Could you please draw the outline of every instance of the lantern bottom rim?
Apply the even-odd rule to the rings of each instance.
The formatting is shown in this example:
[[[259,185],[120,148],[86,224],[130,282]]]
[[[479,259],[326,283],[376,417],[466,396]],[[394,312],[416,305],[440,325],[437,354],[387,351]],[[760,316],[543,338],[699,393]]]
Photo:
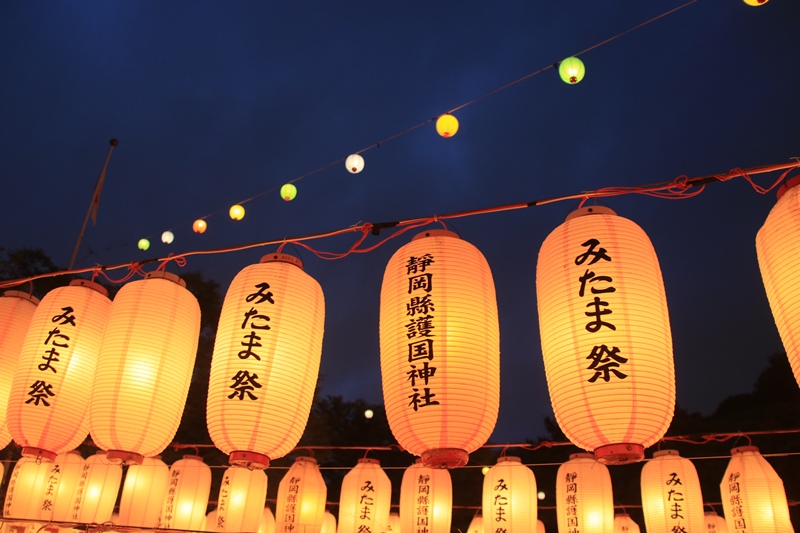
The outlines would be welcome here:
[[[246,467],[251,470],[264,470],[268,468],[270,463],[270,458],[263,454],[250,451],[240,451],[236,450],[229,453],[229,463],[234,466]]]
[[[594,450],[595,459],[599,462],[608,465],[615,465],[639,462],[644,459],[644,448],[642,445],[633,443],[618,443],[601,446]]]
[[[48,450],[42,449],[42,448],[26,446],[22,448],[21,455],[25,457],[40,459],[51,462],[55,460],[57,456],[57,454]]]
[[[109,462],[117,464],[134,465],[141,465],[144,461],[144,456],[138,453],[119,450],[110,450],[106,452],[106,457]]]
[[[425,451],[421,457],[423,465],[430,468],[450,469],[460,467],[466,465],[470,455],[464,450],[453,448],[440,448]]]

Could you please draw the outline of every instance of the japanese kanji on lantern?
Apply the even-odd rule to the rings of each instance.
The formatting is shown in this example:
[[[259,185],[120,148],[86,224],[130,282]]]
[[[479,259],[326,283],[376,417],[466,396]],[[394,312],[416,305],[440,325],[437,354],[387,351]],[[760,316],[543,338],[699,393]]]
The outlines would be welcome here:
[[[104,332],[112,304],[104,287],[91,281],[75,280],[69,286],[56,288],[45,295],[32,317],[15,371],[7,408],[8,428],[16,443],[22,446],[22,455],[54,460],[58,454],[72,450],[85,440],[89,432],[89,408],[93,381]]]
[[[556,500],[558,528],[559,532],[576,531],[583,533],[612,533],[614,524],[613,496],[610,474],[607,467],[596,460],[591,454],[579,453],[570,455],[570,459],[558,468],[556,483]]]
[[[257,533],[260,526],[267,492],[267,477],[263,470],[257,469],[250,469],[239,466],[231,466],[226,469],[220,487],[217,509],[213,520],[216,524],[216,531],[227,532]],[[206,531],[215,531],[214,523],[206,523]]]
[[[200,309],[197,300],[185,287],[185,281],[166,271],[149,272],[145,279],[123,285],[114,299],[103,340],[91,397],[90,424],[92,441],[100,448],[108,451],[108,460],[141,463],[143,458],[160,454],[173,439],[183,413],[196,355],[200,325]]]
[[[167,495],[169,479],[169,468],[159,457],[145,457],[143,463],[129,466],[126,473],[120,500],[118,524],[125,526],[144,528],[158,528],[164,499]]]
[[[617,513],[614,517],[614,533],[640,533],[640,528],[628,513]],[[672,531],[669,533],[676,533],[680,531],[680,528]],[[685,529],[686,532],[693,531],[689,529]]]
[[[106,452],[98,452],[85,460],[77,486],[72,498],[70,521],[80,523],[102,523],[110,520],[112,515],[119,491],[122,478],[122,466],[117,462],[112,462],[108,460]]]
[[[654,453],[653,458],[644,465],[641,472],[641,484],[643,511],[647,533],[673,533],[677,531],[702,531],[704,526],[703,498],[698,474],[690,459],[682,458],[676,450],[662,450]]]
[[[755,446],[734,447],[731,451],[731,458],[720,485],[721,498],[728,529],[731,533],[791,533],[793,530],[789,515],[788,504],[782,480]]]
[[[708,533],[728,533],[727,523],[724,518],[720,516],[714,511],[705,512],[704,516],[705,520],[705,531]]]
[[[393,255],[386,268],[381,291],[380,324],[381,369],[384,400],[389,425],[399,444],[410,453],[421,457],[426,466],[453,468],[467,463],[469,454],[487,441],[495,426],[499,405],[499,334],[497,308],[493,279],[486,259],[476,248],[449,231],[431,230],[418,235]]]
[[[520,457],[506,456],[498,457],[496,465],[492,466],[483,478],[482,507],[483,516],[496,523],[501,523],[509,531],[527,531],[531,532],[536,528],[537,516],[537,486],[533,471],[522,463]]]
[[[39,519],[40,507],[44,493],[49,464],[30,457],[23,457],[18,460],[11,473],[6,490],[3,513],[3,518],[16,518],[32,520]]]
[[[343,477],[339,502],[339,521],[337,533],[381,533],[385,531],[389,518],[391,503],[391,483],[388,477],[381,467],[379,461],[371,458],[363,458],[358,460],[358,464]]]
[[[402,478],[399,504],[400,530],[395,533],[449,533],[452,519],[452,483],[450,474],[446,469],[425,467],[418,458],[416,463],[405,470]]]
[[[325,311],[322,289],[314,279],[304,272],[299,258],[284,254],[271,254],[264,257],[259,264],[248,266],[236,275],[225,296],[216,337],[209,381],[207,405],[207,422],[209,433],[217,448],[230,455],[230,462],[255,468],[267,468],[270,459],[282,457],[294,448],[306,426],[317,381],[321,354]]]
[[[194,455],[186,455],[173,463],[169,470],[169,481],[167,494],[163,502],[160,527],[171,529],[178,529],[196,531],[201,530],[210,494],[212,476],[210,467],[204,463],[202,457]]]
[[[76,450],[59,454],[53,462],[46,463],[48,470],[45,481],[45,487],[40,506],[39,519],[47,522],[54,521],[67,522],[71,520],[73,497],[84,469],[85,461]]]
[[[611,464],[638,461],[644,457],[644,448],[651,446],[664,435],[672,419],[675,400],[675,383],[671,336],[664,288],[658,261],[651,243],[641,228],[606,207],[580,208],[568,216],[566,221],[549,235],[541,247],[537,267],[536,282],[542,352],[550,396],[557,422],[572,443],[594,453],[599,461]]]
[[[321,533],[324,521],[327,492],[327,487],[318,467],[316,460],[310,457],[297,457],[294,463],[289,469],[280,482],[277,497],[275,519],[276,533]]]
[[[758,262],[771,310],[797,382],[800,384],[800,258],[796,252],[800,247],[800,186],[800,175],[784,183],[778,192],[778,199],[756,237],[756,246]]]

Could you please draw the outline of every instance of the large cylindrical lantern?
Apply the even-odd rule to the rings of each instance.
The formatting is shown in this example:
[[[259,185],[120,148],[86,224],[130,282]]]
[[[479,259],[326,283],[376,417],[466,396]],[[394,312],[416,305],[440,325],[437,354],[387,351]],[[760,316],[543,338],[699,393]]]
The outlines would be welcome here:
[[[132,282],[122,287],[114,299],[102,345],[102,357],[98,360],[91,401],[90,416],[91,438],[97,446],[108,451],[108,460],[122,460],[126,462],[141,462],[144,457],[158,455],[173,439],[183,413],[196,355],[200,324],[200,310],[197,300],[185,287],[185,282],[173,274],[159,271],[148,273],[145,279]]]
[[[570,455],[570,459],[559,467],[557,474],[556,493],[558,530],[562,532],[576,530],[582,533],[613,533],[614,523],[613,497],[611,480],[608,468],[594,458],[591,454],[579,453]]]
[[[46,476],[44,493],[40,508],[39,519],[46,522],[53,521],[66,522],[71,520],[73,498],[83,471],[85,462],[81,455],[75,451],[70,451],[58,455],[53,462],[47,462],[48,471]]]
[[[614,516],[614,533],[640,533],[640,528],[627,513],[619,513]],[[670,533],[674,533],[681,530],[677,528]],[[684,531],[688,532],[693,530],[687,528]]]
[[[570,441],[583,449],[594,452],[597,459],[610,464],[638,461],[644,457],[644,448],[651,446],[664,435],[672,419],[675,400],[675,383],[671,336],[664,288],[658,261],[651,243],[641,228],[607,208],[595,206],[576,210],[544,240],[539,254],[536,279],[541,343],[550,397],[558,424]]]
[[[6,409],[15,373],[25,337],[39,300],[31,295],[20,291],[5,291],[0,298],[0,445],[3,449],[10,442],[11,438],[7,425]]]
[[[532,532],[536,528],[537,516],[537,485],[533,471],[522,463],[520,457],[505,456],[498,458],[497,464],[491,467],[483,479],[482,506],[482,513],[487,521],[510,531],[525,531]]]
[[[406,469],[402,478],[399,503],[400,527],[401,532],[449,533],[452,519],[452,506],[453,496],[451,476],[447,470],[443,469],[426,467],[419,461]]]
[[[473,517],[468,527],[467,533],[484,533],[484,523],[483,516],[478,512]],[[492,531],[488,533],[493,533]]]
[[[654,453],[653,458],[644,465],[641,472],[641,484],[643,511],[647,533],[671,533],[684,529],[688,531],[702,531],[704,523],[703,498],[698,474],[692,462],[688,459],[681,457],[676,450],[662,450]]]
[[[49,464],[29,457],[22,457],[17,462],[11,473],[6,492],[3,513],[3,518],[16,518],[32,520],[38,519],[46,482]]]
[[[800,246],[800,186],[800,175],[788,181],[779,189],[777,202],[770,212],[764,224],[757,234],[756,239],[757,256],[762,278],[774,319],[792,368],[796,381],[800,384],[800,260],[796,251]]]
[[[259,528],[265,503],[267,490],[267,477],[263,470],[253,470],[238,466],[232,466],[226,469],[220,488],[215,518],[217,531],[230,532],[256,533]],[[213,532],[214,524],[207,525]]]
[[[276,533],[320,533],[323,525],[327,492],[327,488],[316,461],[309,457],[297,457],[294,463],[289,469],[280,482],[277,497],[275,518],[276,522]]]
[[[723,507],[729,532],[785,533],[793,531],[789,516],[788,504],[782,480],[754,445],[734,448],[731,452],[732,456],[720,485]]]
[[[88,416],[92,385],[105,328],[112,304],[107,295],[107,290],[99,284],[84,280],[75,280],[68,286],[54,289],[44,296],[34,314],[24,342],[14,376],[7,408],[8,428],[16,443],[22,446],[22,455],[34,457],[41,456],[51,461],[59,454],[72,450],[85,440],[89,432]]]
[[[704,516],[705,518],[705,531],[708,533],[728,533],[728,530],[726,520],[715,512],[711,511],[712,512],[706,512]]]
[[[167,494],[169,481],[169,468],[159,457],[145,457],[143,463],[129,466],[126,473],[119,506],[119,525],[144,528],[151,528],[160,527],[160,517],[165,498]]]
[[[343,477],[339,503],[339,516],[338,533],[362,533],[367,530],[374,532],[384,532],[388,522],[391,504],[391,483],[388,477],[382,469],[378,460],[367,458],[358,459],[358,464]]]
[[[230,455],[230,463],[257,468],[267,468],[270,459],[282,457],[296,446],[306,426],[317,381],[321,354],[325,311],[322,289],[316,281],[303,271],[302,264],[298,259],[286,254],[271,254],[263,258],[261,263],[248,266],[236,275],[227,292],[222,309],[214,347],[207,404],[207,421],[209,433],[217,448]]]
[[[169,478],[167,494],[163,504],[160,527],[170,529],[177,529],[197,531],[202,528],[210,493],[212,476],[210,467],[203,462],[202,457],[191,455],[185,455],[169,468]]]
[[[469,453],[483,445],[494,429],[499,409],[499,330],[494,284],[488,264],[480,251],[451,232],[432,229],[417,236],[393,255],[386,268],[381,291],[380,336],[382,386],[387,416],[392,432],[400,445],[412,454],[421,456],[426,466],[450,468],[466,464]]]
[[[99,452],[86,459],[72,501],[70,521],[81,523],[102,523],[110,520],[118,495],[122,477],[122,469],[121,465],[108,460],[105,452]]]

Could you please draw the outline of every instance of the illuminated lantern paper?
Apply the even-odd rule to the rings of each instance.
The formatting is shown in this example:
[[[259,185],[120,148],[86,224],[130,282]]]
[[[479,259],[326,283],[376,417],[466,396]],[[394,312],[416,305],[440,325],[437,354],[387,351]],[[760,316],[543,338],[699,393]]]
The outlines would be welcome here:
[[[169,468],[169,488],[163,504],[160,527],[170,529],[177,529],[195,531],[202,529],[209,498],[212,478],[210,467],[203,462],[202,457],[191,455],[185,455]]]
[[[389,521],[386,529],[386,533],[401,533],[401,519],[399,513],[392,512],[389,516]]]
[[[747,5],[754,6],[759,6],[765,4],[769,0],[743,0]]]
[[[800,288],[797,283],[800,278],[800,257],[796,252],[800,244],[800,186],[800,175],[788,181],[779,189],[777,202],[770,212],[764,224],[755,237],[758,261],[769,304],[797,382],[800,384]]]
[[[104,332],[112,304],[107,295],[107,290],[97,283],[85,280],[74,280],[69,286],[56,288],[45,295],[33,316],[18,360],[7,408],[8,428],[16,443],[22,446],[22,455],[54,460],[58,454],[72,450],[84,441],[89,433],[88,420],[91,391],[89,384],[93,383]]]
[[[259,526],[258,533],[275,533],[276,524],[274,516],[272,512],[269,508],[265,506],[263,510],[261,520]],[[335,520],[334,522],[334,529],[328,533],[335,533]],[[323,533],[325,533],[324,526],[323,527]]]
[[[708,533],[728,533],[728,530],[726,520],[715,512],[706,512],[704,516],[705,516],[705,525],[706,529],[704,530]]]
[[[216,525],[217,523],[216,519],[217,513],[216,509],[209,512],[204,518],[203,526],[201,531],[212,532],[218,531]]]
[[[742,531],[764,533],[789,533],[793,531],[789,516],[788,504],[782,480],[755,446],[745,446],[732,449],[732,456],[720,485],[723,507],[729,531],[738,533]]]
[[[282,457],[294,448],[304,431],[308,418],[319,371],[324,323],[324,297],[320,285],[304,272],[299,258],[284,254],[269,254],[258,264],[248,266],[236,275],[225,296],[215,342],[210,375],[207,405],[207,422],[209,433],[217,448],[230,455],[230,462],[253,468],[267,468],[270,459]]]
[[[355,174],[359,173],[363,170],[365,163],[363,157],[359,154],[352,154],[347,157],[345,162],[345,166],[350,173]]]
[[[229,214],[230,218],[237,221],[243,218],[245,214],[245,210],[243,206],[237,204],[232,206],[229,210]]]
[[[503,521],[503,527],[511,531],[527,531],[531,532],[536,528],[537,514],[537,486],[533,471],[522,463],[519,457],[504,456],[499,458],[497,462],[483,478],[482,515],[497,521]]]
[[[576,57],[570,57],[560,62],[558,68],[561,79],[566,83],[571,85],[579,83],[585,77],[585,67],[582,61]]]
[[[320,533],[323,525],[327,492],[327,487],[318,467],[316,460],[309,457],[297,457],[294,463],[289,469],[280,482],[277,496],[275,533]]]
[[[167,495],[169,480],[169,468],[159,457],[146,457],[141,465],[132,465],[128,467],[123,486],[119,507],[119,515],[118,524],[125,526],[148,528],[159,527],[159,521],[164,501]]]
[[[149,249],[150,245],[149,239],[143,238],[139,240],[137,245],[140,250],[145,251]]]
[[[537,533],[546,533],[545,525],[544,524],[541,520],[537,520]]]
[[[639,527],[628,514],[621,513],[614,516],[614,533],[640,533],[640,529]],[[685,531],[693,531],[695,530],[687,529]],[[673,531],[679,531],[678,529]]]
[[[682,528],[688,531],[701,531],[704,525],[703,500],[699,478],[695,468],[691,461],[681,457],[676,450],[662,450],[654,453],[653,458],[644,465],[641,472],[641,484],[643,511],[647,533],[671,533]]]
[[[476,248],[449,231],[431,230],[417,236],[393,255],[386,268],[381,291],[380,326],[381,369],[383,393],[389,425],[399,444],[412,454],[420,456],[426,466],[450,468],[466,464],[469,453],[483,445],[494,429],[499,407],[499,334],[497,308],[493,279],[486,259]]]
[[[671,336],[664,287],[658,261],[651,243],[641,228],[607,208],[595,206],[576,210],[544,240],[538,259],[536,279],[541,343],[549,391],[557,423],[572,443],[594,453],[597,459],[608,464],[638,461],[644,457],[644,449],[658,441],[665,433],[672,419],[675,401],[675,383]]]
[[[46,522],[55,521],[66,522],[71,520],[73,497],[79,482],[85,462],[81,455],[75,451],[70,451],[58,455],[53,462],[47,464],[48,471],[45,480],[45,487],[40,506],[39,519]]]
[[[296,186],[290,183],[282,185],[280,192],[282,198],[287,202],[292,200],[296,197],[297,191]]]
[[[49,464],[30,457],[22,457],[17,462],[11,473],[6,492],[3,513],[3,518],[13,518],[35,520],[39,519],[39,510],[44,492],[47,473],[49,469]]]
[[[185,287],[185,282],[174,274],[159,271],[148,273],[145,279],[128,283],[120,289],[113,302],[101,348],[102,357],[98,360],[91,401],[90,422],[92,440],[99,448],[109,451],[108,459],[142,463],[142,458],[157,455],[172,441],[182,416],[195,361],[200,327],[200,311],[198,301]]]
[[[368,530],[374,532],[384,532],[388,523],[391,504],[391,482],[380,466],[379,460],[367,458],[358,459],[358,464],[343,477],[340,496],[338,533],[358,533]],[[365,507],[370,511],[365,513]]]
[[[102,523],[110,520],[112,515],[122,479],[122,468],[120,464],[110,462],[107,458],[105,452],[100,452],[86,459],[72,502],[70,521],[81,523]]]
[[[612,485],[608,468],[603,464],[595,460],[591,454],[580,453],[570,455],[570,459],[559,467],[557,474],[556,492],[558,531],[565,532],[576,528],[582,533],[613,533],[614,519]]]
[[[263,470],[252,470],[237,466],[232,466],[226,469],[220,488],[216,518],[216,531],[256,533],[260,525],[267,492],[267,477]],[[213,524],[207,524],[207,530],[213,531]]]
[[[207,223],[204,219],[198,219],[193,222],[192,228],[195,233],[201,234],[205,232],[207,228]]]
[[[452,519],[452,482],[449,472],[444,469],[425,467],[418,461],[406,469],[402,478],[399,503],[400,531],[416,532],[420,524],[427,524],[427,533],[449,533]],[[420,505],[418,499],[420,495],[427,495],[426,505]]]
[[[162,234],[161,239],[164,244],[171,244],[174,240],[174,234],[170,231],[164,231]]]
[[[449,138],[455,135],[459,128],[459,122],[455,116],[446,113],[438,117],[436,124],[437,133],[444,138]]]
[[[467,533],[484,533],[484,525],[483,523],[484,521],[482,516],[479,511],[472,519],[468,527]]]

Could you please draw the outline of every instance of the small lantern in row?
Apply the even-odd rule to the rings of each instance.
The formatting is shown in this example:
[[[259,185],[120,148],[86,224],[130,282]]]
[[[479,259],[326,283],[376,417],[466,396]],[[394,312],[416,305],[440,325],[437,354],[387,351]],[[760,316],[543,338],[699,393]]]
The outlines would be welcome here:
[[[421,529],[429,533],[449,533],[452,519],[452,484],[450,473],[445,469],[425,467],[419,460],[405,470],[401,482],[399,515],[401,532],[413,532]]]
[[[365,531],[380,532],[385,531],[388,523],[391,505],[391,482],[377,460],[369,458],[358,459],[357,465],[345,475],[342,481],[339,503],[339,516],[338,533],[361,533]]]

